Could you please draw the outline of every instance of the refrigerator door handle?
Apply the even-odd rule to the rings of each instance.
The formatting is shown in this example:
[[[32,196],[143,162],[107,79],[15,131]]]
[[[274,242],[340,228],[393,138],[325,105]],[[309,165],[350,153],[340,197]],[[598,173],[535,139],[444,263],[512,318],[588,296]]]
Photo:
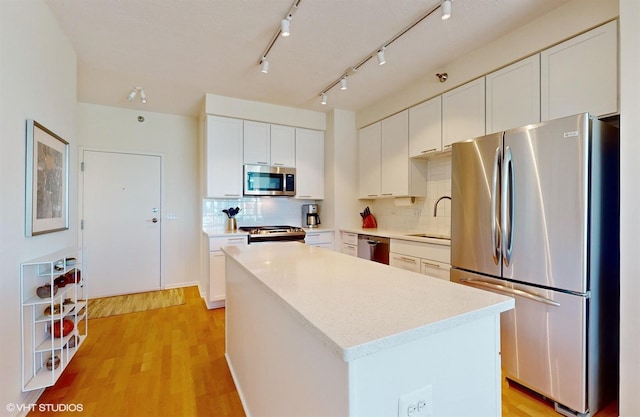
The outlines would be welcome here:
[[[498,265],[500,261],[500,226],[499,228],[500,216],[498,210],[500,202],[498,184],[499,186],[499,180],[501,173],[501,162],[502,156],[500,146],[495,150],[492,180],[491,201],[491,239],[494,263]]]
[[[561,305],[557,302],[547,298],[532,294],[525,291],[513,288],[506,287],[502,285],[474,279],[468,278],[464,278],[460,279],[461,283],[480,288],[489,289],[510,295],[520,296],[526,298],[546,304],[559,307]]]
[[[512,155],[511,148],[506,145],[504,153],[504,159],[502,169],[502,175],[501,204],[501,217],[502,239],[501,245],[504,265],[509,266],[511,261],[512,251],[512,245],[513,207],[513,191],[514,177]]]

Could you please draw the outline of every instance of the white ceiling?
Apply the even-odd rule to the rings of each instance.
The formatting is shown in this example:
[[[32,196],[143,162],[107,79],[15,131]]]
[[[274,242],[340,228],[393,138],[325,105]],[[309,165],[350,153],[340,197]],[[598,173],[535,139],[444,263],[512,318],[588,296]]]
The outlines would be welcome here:
[[[208,93],[319,111],[335,108],[357,111],[418,79],[433,76],[450,61],[564,4],[569,0],[453,0],[453,14],[449,20],[441,21],[439,9],[389,46],[385,52],[387,63],[380,67],[373,58],[349,78],[348,89],[342,92],[337,85],[329,91],[327,107],[320,104],[319,93],[350,68],[360,62],[410,24],[439,4],[439,0],[301,0],[291,23],[291,36],[278,39],[268,56],[270,70],[267,75],[260,72],[259,60],[292,5],[294,0],[46,0],[78,55],[78,100],[82,102],[176,114],[198,115],[202,108],[204,94]],[[148,103],[129,102],[126,97],[134,86],[142,86],[149,99]]]

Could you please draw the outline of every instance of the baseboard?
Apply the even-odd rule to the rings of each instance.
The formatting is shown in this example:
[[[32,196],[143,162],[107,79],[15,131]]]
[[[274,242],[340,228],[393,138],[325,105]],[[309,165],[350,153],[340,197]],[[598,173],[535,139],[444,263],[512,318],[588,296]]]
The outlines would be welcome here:
[[[26,417],[30,411],[37,411],[38,409],[36,405],[38,400],[43,393],[45,388],[35,390],[31,391],[30,390],[28,395],[22,400],[23,402],[19,404],[17,403],[12,403],[15,407],[15,412],[11,415],[14,417]],[[7,410],[9,410],[9,405],[7,405]]]
[[[199,286],[199,282],[197,281],[193,281],[189,282],[183,282],[174,284],[166,285],[162,288],[165,289],[172,289],[188,287],[195,286]]]

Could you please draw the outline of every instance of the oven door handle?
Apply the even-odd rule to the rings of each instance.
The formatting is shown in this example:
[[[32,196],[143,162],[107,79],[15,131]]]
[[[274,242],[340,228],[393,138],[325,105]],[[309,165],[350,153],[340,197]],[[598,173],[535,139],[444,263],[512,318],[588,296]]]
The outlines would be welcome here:
[[[502,285],[474,279],[463,278],[459,280],[461,283],[476,287],[485,289],[489,289],[509,295],[519,296],[526,298],[549,305],[559,307],[560,305],[559,303],[550,299],[536,295],[530,293],[522,290],[506,287]]]

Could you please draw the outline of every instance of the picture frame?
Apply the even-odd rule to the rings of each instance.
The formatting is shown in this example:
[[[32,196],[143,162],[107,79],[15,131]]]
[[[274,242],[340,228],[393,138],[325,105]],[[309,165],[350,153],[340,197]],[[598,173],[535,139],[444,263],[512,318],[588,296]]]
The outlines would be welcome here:
[[[33,236],[65,230],[69,229],[68,208],[69,166],[69,143],[53,132],[34,120],[27,120],[26,125],[26,221],[26,236]]]

